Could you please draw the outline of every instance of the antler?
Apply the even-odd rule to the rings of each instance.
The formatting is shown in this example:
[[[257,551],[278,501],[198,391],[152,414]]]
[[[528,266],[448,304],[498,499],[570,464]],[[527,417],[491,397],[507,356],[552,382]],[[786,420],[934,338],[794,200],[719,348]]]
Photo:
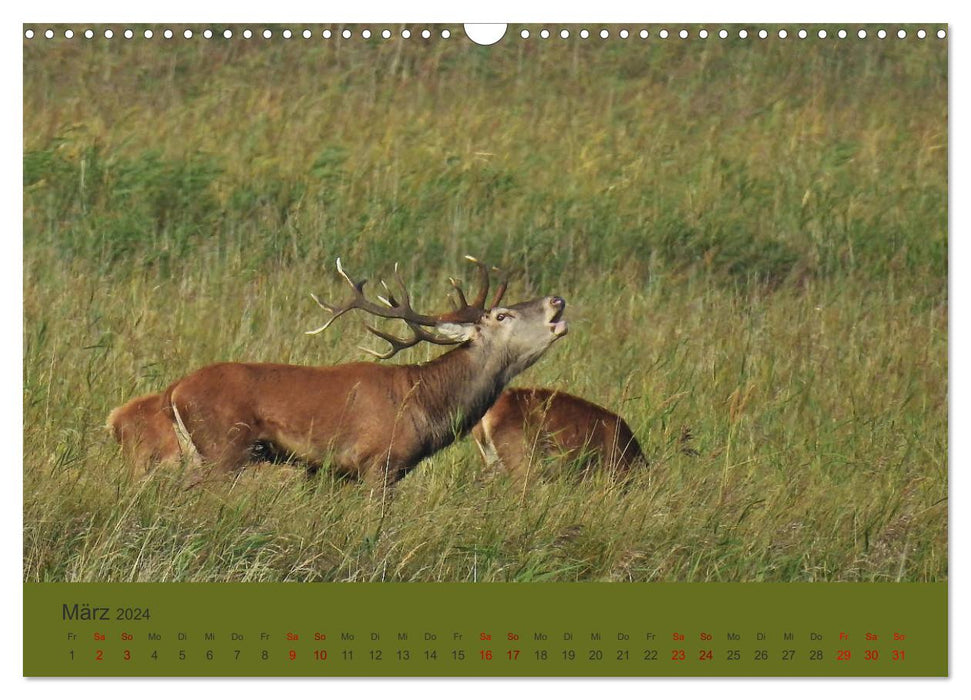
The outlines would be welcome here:
[[[439,327],[443,324],[469,325],[476,322],[487,309],[484,305],[489,287],[489,267],[472,256],[465,258],[478,266],[479,291],[470,305],[459,283],[454,278],[448,278],[462,305],[452,311],[435,316],[419,314],[412,308],[409,294],[396,263],[394,269],[395,280],[400,290],[400,298],[396,296],[382,279],[385,295],[377,295],[382,305],[370,301],[364,296],[363,288],[367,279],[355,283],[343,269],[340,258],[337,258],[337,270],[353,290],[352,296],[344,303],[336,306],[322,301],[315,295],[310,294],[318,305],[332,315],[321,327],[305,333],[317,334],[327,329],[338,317],[353,309],[359,309],[378,317],[403,320],[412,332],[412,338],[403,338],[395,336],[365,324],[367,330],[390,344],[391,348],[383,353],[363,347],[361,349],[380,359],[388,359],[400,351],[425,341],[440,345],[452,345],[464,342],[464,338],[459,335],[439,335],[423,327]],[[498,304],[507,288],[507,280],[503,279],[498,288],[490,308]]]
[[[316,295],[310,294],[315,302],[323,309],[333,314],[322,326],[306,333],[311,335],[318,334],[325,330],[340,316],[353,309],[360,309],[379,317],[403,320],[421,325],[434,326],[441,320],[437,317],[423,315],[415,312],[410,305],[410,299],[400,277],[397,264],[395,266],[395,273],[403,292],[403,303],[398,303],[389,293],[389,298],[378,297],[384,302],[385,306],[377,304],[366,299],[363,292],[363,288],[367,280],[363,279],[356,283],[347,275],[342,266],[340,258],[337,258],[336,265],[339,273],[353,290],[352,296],[344,304],[337,306],[321,301]]]
[[[449,281],[457,294],[460,304],[454,311],[440,316],[454,322],[465,322],[478,320],[482,313],[498,305],[507,288],[508,280],[504,277],[501,282],[490,306],[486,308],[485,301],[488,293],[490,268],[484,263],[472,256],[466,255],[465,259],[475,264],[478,268],[479,288],[478,293],[470,305],[461,286],[455,279],[450,277]],[[498,268],[492,266],[491,271],[500,272]]]
[[[406,320],[406,323],[412,332],[413,336],[409,339],[398,337],[380,330],[370,325],[364,324],[367,330],[390,344],[391,349],[382,353],[363,346],[357,346],[362,350],[380,359],[388,359],[404,349],[410,348],[424,340],[434,344],[445,345],[459,344],[461,340],[444,337],[428,332],[420,325],[412,321]],[[378,297],[389,309],[401,306],[386,283],[381,281],[387,295]],[[404,298],[403,305],[410,305],[410,299],[396,264],[395,269],[395,276]]]
[[[412,338],[408,339],[398,337],[375,328],[365,323],[365,329],[392,345],[391,349],[382,353],[360,345],[360,349],[380,359],[388,359],[404,349],[412,347],[422,341],[426,341],[440,345],[451,345],[458,344],[464,341],[436,335],[427,331],[420,326],[411,322],[407,323],[413,334]]]

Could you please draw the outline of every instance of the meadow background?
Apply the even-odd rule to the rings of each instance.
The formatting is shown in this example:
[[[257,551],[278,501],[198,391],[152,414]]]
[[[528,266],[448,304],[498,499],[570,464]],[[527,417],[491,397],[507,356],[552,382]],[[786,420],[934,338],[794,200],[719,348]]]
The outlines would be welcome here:
[[[35,39],[24,42],[24,451],[23,576],[26,581],[935,581],[947,579],[947,50],[945,41],[909,39],[678,39],[598,38],[519,39],[516,27],[498,47],[475,47],[453,26],[450,39],[381,39],[379,25],[370,39],[313,38],[233,39],[161,39]],[[178,469],[134,474],[103,427],[109,409],[139,394],[153,392],[205,363],[226,360],[329,364],[362,359],[357,344],[370,341],[357,319],[346,318],[318,337],[303,335],[323,320],[309,293],[332,299],[344,296],[332,262],[339,255],[352,275],[380,279],[398,261],[421,308],[442,308],[450,275],[468,279],[467,252],[510,272],[510,302],[552,292],[566,297],[571,333],[514,383],[562,388],[617,411],[629,421],[652,463],[625,491],[599,477],[579,484],[564,476],[521,488],[486,474],[468,438],[429,459],[403,481],[389,507],[369,500],[365,488],[281,466],[251,467],[235,482],[184,491]],[[417,347],[392,361],[423,361],[439,350]]]

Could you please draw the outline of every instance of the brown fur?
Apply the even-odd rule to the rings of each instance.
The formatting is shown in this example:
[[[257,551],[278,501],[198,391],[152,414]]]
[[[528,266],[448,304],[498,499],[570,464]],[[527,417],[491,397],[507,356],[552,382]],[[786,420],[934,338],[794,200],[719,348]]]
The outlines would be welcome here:
[[[313,468],[329,462],[341,474],[361,478],[380,488],[396,482],[423,459],[464,434],[483,415],[511,378],[537,360],[567,329],[559,319],[565,304],[560,298],[548,297],[488,311],[467,327],[468,340],[456,348],[421,366],[356,363],[327,367],[312,367],[276,364],[225,363],[206,366],[173,383],[160,395],[139,398],[113,412],[109,422],[119,426],[114,435],[130,453],[144,460],[146,454],[170,455],[173,438],[178,451],[178,422],[185,426],[183,448],[193,449],[215,472],[228,472],[245,466],[259,445],[292,456]],[[138,406],[135,420],[127,420],[128,406]]]
[[[113,410],[108,416],[107,427],[122,446],[129,460],[136,468],[147,470],[160,463],[178,459],[180,450],[173,423],[164,411],[164,400],[162,394],[157,393],[136,398]]]
[[[564,392],[538,388],[516,388],[505,391],[473,430],[473,435],[487,463],[500,466],[516,478],[525,479],[534,463],[541,459],[560,457],[571,462],[579,461],[587,468],[596,463],[617,476],[625,477],[636,464],[647,465],[647,461],[629,425],[619,416],[596,404]]]

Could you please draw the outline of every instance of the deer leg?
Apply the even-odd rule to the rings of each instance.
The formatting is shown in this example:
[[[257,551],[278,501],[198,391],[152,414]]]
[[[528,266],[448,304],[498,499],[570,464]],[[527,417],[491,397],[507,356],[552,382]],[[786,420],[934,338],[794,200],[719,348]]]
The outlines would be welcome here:
[[[253,447],[256,442],[254,432],[249,426],[242,424],[235,424],[220,431],[218,427],[214,430],[195,430],[192,434],[192,438],[203,460],[212,466],[212,471],[219,474],[227,474],[242,469],[250,459]]]
[[[384,501],[391,498],[395,484],[405,475],[406,471],[386,458],[373,460],[361,475],[361,480],[370,491],[373,499]]]
[[[198,431],[193,433],[193,443],[197,445],[202,464],[196,464],[188,480],[188,487],[194,486],[209,479],[219,480],[224,476],[240,472],[250,459],[254,442],[251,430],[233,427],[220,439],[211,439],[198,435]]]
[[[527,480],[532,462],[535,456],[526,431],[511,431],[511,434],[504,434],[493,438],[492,446],[499,463],[506,474],[518,481],[523,481]]]
[[[245,422],[234,422],[215,411],[198,411],[191,401],[176,401],[173,396],[172,409],[175,420],[175,429],[183,455],[199,466],[199,461],[209,467],[205,470],[195,469],[196,474],[190,478],[190,485],[195,485],[210,475],[221,475],[240,470],[249,461],[256,438],[255,430]]]
[[[493,473],[501,467],[500,458],[497,452],[490,433],[487,429],[486,419],[484,419],[474,427],[471,432],[474,441],[488,470]]]

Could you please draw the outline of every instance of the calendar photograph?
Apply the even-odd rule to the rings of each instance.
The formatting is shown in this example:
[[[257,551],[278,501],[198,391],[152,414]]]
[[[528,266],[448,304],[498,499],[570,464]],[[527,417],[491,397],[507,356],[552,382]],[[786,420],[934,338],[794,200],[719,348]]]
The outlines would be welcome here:
[[[226,583],[302,596],[319,583],[384,597],[410,588],[372,584],[430,584],[428,606],[446,605],[455,583],[470,595],[516,595],[525,607],[577,584],[594,584],[605,598],[639,595],[640,584],[746,584],[754,607],[761,591],[860,583],[898,591],[948,582],[948,42],[946,25],[509,25],[499,39],[474,42],[461,25],[23,25],[23,580],[26,592],[54,584],[178,584],[203,600]],[[57,623],[86,624],[101,603],[57,593]]]

